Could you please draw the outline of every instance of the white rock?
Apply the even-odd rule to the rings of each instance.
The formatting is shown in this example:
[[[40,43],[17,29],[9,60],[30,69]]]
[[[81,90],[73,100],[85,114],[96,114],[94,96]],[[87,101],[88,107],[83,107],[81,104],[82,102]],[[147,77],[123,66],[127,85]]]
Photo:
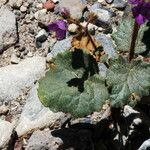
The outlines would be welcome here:
[[[6,121],[2,120],[0,120],[0,149],[2,149],[9,141],[10,140],[13,129],[13,125],[10,123]]]
[[[139,118],[137,118],[133,120],[133,124],[136,125],[138,125],[142,123],[142,120]]]
[[[43,4],[41,3],[39,3],[35,6],[39,9],[42,9],[43,8]]]
[[[75,33],[77,30],[78,26],[75,24],[70,24],[68,27],[68,31],[72,33]]]
[[[16,55],[16,54],[13,53],[11,56],[11,63],[14,64],[18,64],[20,60]]]
[[[104,28],[100,27],[98,27],[98,31],[100,32],[104,31]]]
[[[143,143],[138,150],[148,150],[150,147],[150,139],[147,140],[143,142]]]
[[[0,107],[0,115],[6,114],[9,110],[8,106],[3,105],[1,106]]]
[[[88,29],[89,31],[93,31],[99,28],[97,26],[90,23],[89,22]]]
[[[64,115],[63,113],[59,112],[60,113],[55,113],[51,111],[50,110],[50,109],[43,106],[40,101],[37,94],[37,86],[32,89],[31,90],[27,99],[27,101],[23,109],[23,111],[20,118],[19,123],[16,128],[17,133],[19,137],[27,133],[32,130],[33,130],[50,126],[50,125],[55,123],[55,121],[63,117]]]
[[[21,6],[20,9],[21,12],[26,12],[27,11],[27,7],[23,6]]]
[[[16,8],[20,8],[23,2],[23,0],[9,0],[9,3],[11,7]]]
[[[28,2],[24,2],[23,6],[28,7],[30,4]]]
[[[47,32],[43,29],[41,30],[40,30],[36,36],[36,39],[42,37],[43,36],[48,37],[48,36]]]
[[[123,115],[126,117],[128,117],[130,114],[135,113],[135,114],[140,113],[138,111],[134,110],[131,106],[127,105],[126,106],[125,104],[124,109]]]
[[[103,0],[98,0],[99,3],[103,3],[105,1]]]
[[[4,67],[0,68],[0,103],[4,102],[5,101],[10,101],[16,99],[21,93],[22,95],[23,89],[24,89],[33,85],[33,83],[37,80],[44,74],[45,70],[46,63],[45,58],[40,57],[38,56],[34,56],[36,57],[28,58],[25,60],[16,65],[11,65]]]
[[[98,30],[97,29],[99,28],[97,26],[91,23],[89,23],[88,26],[88,31]],[[80,24],[84,27],[86,27],[87,23],[88,22],[84,22]]]
[[[53,56],[51,53],[48,53],[46,59],[47,62],[50,62],[52,60]]]
[[[2,51],[10,46],[15,43],[16,43],[16,42],[18,38],[17,36],[16,21],[15,15],[9,10],[7,9],[9,8],[3,7],[1,8],[0,9],[0,51]]]
[[[27,56],[30,57],[34,56],[32,55],[34,54],[30,51],[31,52],[28,52]]]
[[[34,15],[35,19],[39,20],[40,18],[45,17],[47,10],[45,9],[40,9],[42,10],[38,10]]]

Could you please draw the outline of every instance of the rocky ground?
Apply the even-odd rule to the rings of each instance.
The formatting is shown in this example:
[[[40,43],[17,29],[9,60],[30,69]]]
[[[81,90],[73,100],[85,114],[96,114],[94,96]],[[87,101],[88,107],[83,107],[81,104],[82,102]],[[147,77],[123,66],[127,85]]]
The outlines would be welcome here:
[[[98,124],[89,126],[82,127],[82,123],[93,123],[98,122],[108,116],[109,108],[105,108],[99,113],[96,112],[86,118],[73,119],[71,123],[80,125],[79,128],[73,125],[69,128],[65,128],[65,121],[70,118],[68,115],[61,112],[55,113],[46,108],[41,104],[37,95],[38,79],[44,76],[47,65],[51,58],[61,52],[71,48],[71,42],[72,36],[68,31],[66,39],[59,41],[57,41],[53,33],[46,32],[45,30],[40,27],[39,22],[47,25],[49,23],[61,18],[59,14],[59,9],[64,6],[70,9],[71,17],[78,19],[87,20],[87,15],[90,11],[96,13],[98,17],[96,24],[92,24],[89,28],[95,31],[95,35],[98,40],[100,40],[105,51],[110,56],[115,55],[113,43],[110,37],[111,33],[115,31],[119,20],[123,14],[127,5],[126,1],[122,0],[53,0],[54,4],[55,5],[48,9],[46,5],[43,9],[43,5],[47,0],[0,0],[0,149],[19,150],[25,149],[26,150],[55,150],[59,149],[66,150],[94,150],[94,142],[101,144],[101,149],[107,150],[102,143],[105,141],[98,141],[93,140],[93,134],[96,138],[98,136],[96,132],[99,126]],[[127,106],[124,110],[124,117],[127,117],[131,115],[136,114],[130,124],[133,126],[141,123],[141,121],[137,115],[141,110],[137,111]],[[130,147],[126,149],[133,150],[139,148],[141,144],[145,141],[144,146],[150,143],[148,139],[149,134],[146,132],[143,139],[136,148]],[[99,64],[100,71],[104,74],[106,69],[102,64]],[[148,122],[144,127],[149,129],[150,122],[150,114],[147,118]],[[108,143],[113,145],[115,149],[120,150],[117,144]],[[101,128],[101,135],[105,135],[107,133],[102,133],[102,130],[108,131]],[[69,30],[73,32],[74,28],[70,26]],[[140,150],[146,150],[142,145]],[[126,141],[126,137],[124,137],[124,141]],[[113,130],[113,127],[108,129]]]

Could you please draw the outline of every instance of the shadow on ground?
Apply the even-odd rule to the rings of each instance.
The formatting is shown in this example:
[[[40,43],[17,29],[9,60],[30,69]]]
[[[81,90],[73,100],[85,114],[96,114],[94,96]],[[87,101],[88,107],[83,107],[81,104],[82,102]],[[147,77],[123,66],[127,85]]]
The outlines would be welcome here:
[[[136,150],[140,147],[142,143],[150,137],[150,133],[149,129],[150,125],[150,119],[147,115],[145,118],[145,114],[141,109],[139,103],[136,107],[136,109],[140,110],[141,114],[135,113],[133,115],[133,113],[126,117],[122,115],[120,115],[117,123],[120,129],[120,131],[114,127],[113,128],[111,127],[114,123],[111,118],[104,119],[99,122],[95,125],[88,123],[79,123],[71,125],[68,127],[66,127],[59,129],[53,131],[52,134],[54,137],[58,137],[62,139],[63,143],[64,144],[59,147],[59,150]],[[138,118],[142,118],[142,123],[138,124],[134,124],[133,120]]]

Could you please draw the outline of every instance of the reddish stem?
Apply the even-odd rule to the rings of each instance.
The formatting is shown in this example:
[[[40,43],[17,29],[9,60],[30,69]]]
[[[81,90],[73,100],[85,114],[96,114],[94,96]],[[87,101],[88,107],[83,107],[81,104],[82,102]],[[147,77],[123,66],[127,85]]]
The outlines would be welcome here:
[[[129,57],[128,55],[129,62],[133,59],[135,50],[135,46],[138,35],[138,31],[139,31],[140,26],[135,20],[134,25],[132,35],[131,43],[129,51]]]

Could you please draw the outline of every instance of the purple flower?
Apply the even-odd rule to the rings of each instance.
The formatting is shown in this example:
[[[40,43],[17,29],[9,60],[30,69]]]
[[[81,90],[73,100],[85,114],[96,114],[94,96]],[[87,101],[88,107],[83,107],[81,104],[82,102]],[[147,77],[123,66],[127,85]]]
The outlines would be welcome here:
[[[134,5],[133,9],[132,7],[132,12],[134,17],[136,21],[139,25],[144,24],[146,20],[149,20],[150,22],[150,2],[145,2],[142,0],[129,0],[129,3]]]
[[[66,36],[66,32],[68,27],[66,22],[63,20],[58,20],[48,25],[49,32],[50,31],[52,31],[56,32],[56,36],[57,40],[61,40],[65,38]]]
[[[129,0],[129,2],[130,4],[134,4],[135,5],[140,3],[144,1],[142,0]]]

